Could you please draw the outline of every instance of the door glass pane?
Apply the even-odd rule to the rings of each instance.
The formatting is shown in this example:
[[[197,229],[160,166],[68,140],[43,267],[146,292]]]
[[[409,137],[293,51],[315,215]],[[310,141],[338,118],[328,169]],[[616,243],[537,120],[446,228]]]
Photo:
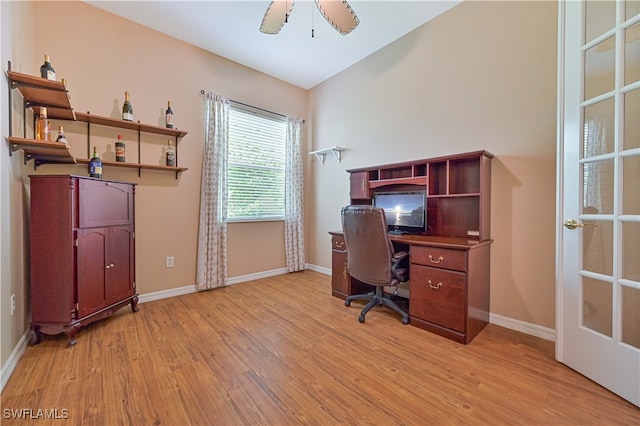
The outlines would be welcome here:
[[[614,98],[610,98],[584,108],[584,120],[583,143],[583,158],[587,158],[596,155],[613,152],[614,148]]]
[[[640,156],[624,157],[623,160],[623,179],[622,183],[623,191],[623,214],[636,215],[640,215]]]
[[[640,282],[640,222],[622,222],[622,240],[623,245],[622,250],[622,270],[621,277],[624,279]]]
[[[612,288],[610,283],[585,277],[582,278],[583,305],[582,325],[593,330],[610,337],[612,336]]]
[[[640,1],[636,0],[629,0],[625,2],[625,20],[627,20],[636,15],[640,13]]]
[[[613,274],[613,229],[612,222],[600,221],[596,222],[584,220],[585,225],[583,229],[583,256],[582,269],[610,276]]]
[[[624,79],[625,85],[630,84],[636,81],[640,80],[640,23],[638,23],[633,25],[625,30],[625,43],[624,66],[625,77]]]
[[[624,286],[622,288],[622,341],[630,345],[640,348],[640,290]]]
[[[603,1],[585,1],[585,44],[604,33],[615,27],[616,5],[614,0],[605,0]]]
[[[583,214],[613,214],[614,163],[613,160],[604,160],[606,161],[588,162],[583,164]]]
[[[615,37],[610,37],[586,51],[584,75],[584,100],[590,99],[596,96],[610,91],[614,89],[615,77]]]
[[[623,145],[625,150],[640,147],[640,119],[637,117],[640,117],[640,89],[637,89],[630,92],[624,93],[624,141]]]

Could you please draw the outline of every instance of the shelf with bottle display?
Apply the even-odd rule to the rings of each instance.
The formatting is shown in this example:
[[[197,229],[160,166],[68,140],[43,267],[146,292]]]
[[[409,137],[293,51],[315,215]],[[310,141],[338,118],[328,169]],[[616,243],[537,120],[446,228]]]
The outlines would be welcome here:
[[[173,147],[175,151],[175,157],[177,160],[177,148],[179,139],[186,135],[187,131],[174,128],[169,128],[151,125],[138,122],[126,121],[121,119],[96,115],[89,112],[85,113],[76,112],[76,121],[82,122],[86,122],[87,126],[94,125],[99,125],[121,129],[133,130],[138,132],[137,149],[138,147],[138,158],[141,158],[141,133],[147,133],[168,136],[172,137],[175,141]],[[179,167],[176,160],[175,165],[169,165],[147,164],[139,162],[115,162],[103,161],[103,167],[113,167],[134,168],[138,169],[139,175],[142,169],[148,170],[169,171],[176,172],[176,179],[179,173],[189,169],[185,167]],[[87,135],[87,149],[90,150],[91,144],[90,131],[88,128]],[[77,163],[89,163],[90,159],[76,158]]]
[[[57,163],[68,164],[77,164],[76,159],[70,154],[68,144],[62,143],[55,141],[47,141],[16,137],[8,137],[7,140],[10,145],[10,152],[14,152],[21,149],[25,155],[24,159],[25,163],[33,159],[35,161],[34,166],[36,167],[43,164],[53,164]]]
[[[71,105],[65,81],[57,81],[16,72],[11,70],[11,61],[9,61],[6,73],[10,85],[9,96],[9,104],[13,106],[13,89],[18,90],[23,98],[25,117],[27,109],[31,109],[36,117],[40,117],[45,107],[47,111],[47,118],[52,119],[86,122],[89,126],[93,124],[102,125],[116,128],[133,130],[138,132],[138,158],[140,158],[140,133],[148,133],[169,136],[175,140],[174,148],[177,159],[178,140],[189,132],[173,128],[163,127],[85,113],[75,113]],[[26,120],[23,120],[23,129],[21,137],[15,136],[11,127],[10,136],[6,138],[10,146],[10,155],[17,150],[21,150],[25,153],[24,162],[34,160],[34,169],[43,164],[66,164],[87,163],[89,159],[75,158],[70,154],[68,144],[61,144],[52,140],[56,136],[52,135],[44,140],[35,136],[32,138],[26,137],[27,131]],[[114,167],[137,168],[140,175],[140,170],[145,169],[176,172],[176,178],[179,172],[189,170],[181,167],[136,163],[117,162],[117,163],[106,162],[105,166]],[[13,124],[12,108],[9,108],[9,122]]]
[[[90,124],[94,124],[112,127],[139,131],[141,132],[157,134],[180,138],[184,137],[189,132],[173,128],[168,128],[135,122],[127,121],[121,119],[102,116],[86,113],[77,112],[75,113],[77,121],[86,122]]]
[[[6,73],[10,87],[9,94],[9,105],[13,105],[13,89],[18,90],[23,98],[23,107],[25,114],[27,109],[31,109],[35,116],[40,116],[46,107],[48,118],[75,120],[75,114],[71,106],[67,89],[64,80],[60,82],[16,72],[11,70],[11,64],[9,60]],[[34,166],[49,163],[55,163],[76,164],[75,159],[70,155],[68,145],[50,140],[26,137],[26,120],[23,120],[23,137],[13,136],[13,127],[12,108],[9,108],[9,122],[11,127],[10,136],[6,138],[10,146],[10,154],[21,149],[24,153],[24,162],[34,160]]]
[[[164,171],[173,171],[179,173],[189,169],[184,167],[179,167],[158,165],[148,164],[129,162],[118,162],[102,161],[103,167],[116,167],[136,169],[142,169]],[[87,158],[82,158],[76,157],[75,161],[80,164],[87,164],[91,161]]]
[[[67,88],[64,80],[60,81],[55,81],[16,72],[9,69],[7,73],[11,89],[17,89],[23,97],[25,109],[31,108],[35,114],[39,114],[40,107],[47,107],[49,118],[69,120],[75,120],[75,114],[71,106]]]

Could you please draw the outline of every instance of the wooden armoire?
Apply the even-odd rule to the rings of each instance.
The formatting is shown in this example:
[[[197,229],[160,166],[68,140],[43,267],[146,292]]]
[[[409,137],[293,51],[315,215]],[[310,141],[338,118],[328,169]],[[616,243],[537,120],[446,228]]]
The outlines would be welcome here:
[[[40,342],[42,333],[51,335],[65,332],[68,346],[76,344],[76,335],[82,326],[110,316],[117,310],[129,304],[134,312],[138,311],[135,277],[135,202],[135,184],[123,182],[69,175],[35,175],[30,177],[31,199],[30,214],[31,328],[31,342],[34,346]]]

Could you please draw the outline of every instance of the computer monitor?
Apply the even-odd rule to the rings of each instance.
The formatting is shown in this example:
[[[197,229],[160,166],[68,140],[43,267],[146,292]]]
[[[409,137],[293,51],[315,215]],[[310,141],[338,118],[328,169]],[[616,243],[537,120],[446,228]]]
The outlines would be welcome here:
[[[425,191],[405,191],[403,192],[382,192],[374,193],[373,200],[373,205],[384,209],[387,223],[389,231],[400,233],[415,233],[424,232],[425,228]]]

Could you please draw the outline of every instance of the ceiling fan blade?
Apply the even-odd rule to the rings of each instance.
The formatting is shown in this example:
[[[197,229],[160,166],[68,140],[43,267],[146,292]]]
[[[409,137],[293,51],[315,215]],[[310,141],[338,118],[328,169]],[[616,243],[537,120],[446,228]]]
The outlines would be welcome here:
[[[325,19],[339,32],[343,35],[345,35],[349,33],[358,26],[359,20],[355,13],[346,0],[314,0]]]
[[[293,7],[294,0],[274,0],[269,5],[264,16],[260,27],[260,31],[267,34],[278,34],[286,21]]]

